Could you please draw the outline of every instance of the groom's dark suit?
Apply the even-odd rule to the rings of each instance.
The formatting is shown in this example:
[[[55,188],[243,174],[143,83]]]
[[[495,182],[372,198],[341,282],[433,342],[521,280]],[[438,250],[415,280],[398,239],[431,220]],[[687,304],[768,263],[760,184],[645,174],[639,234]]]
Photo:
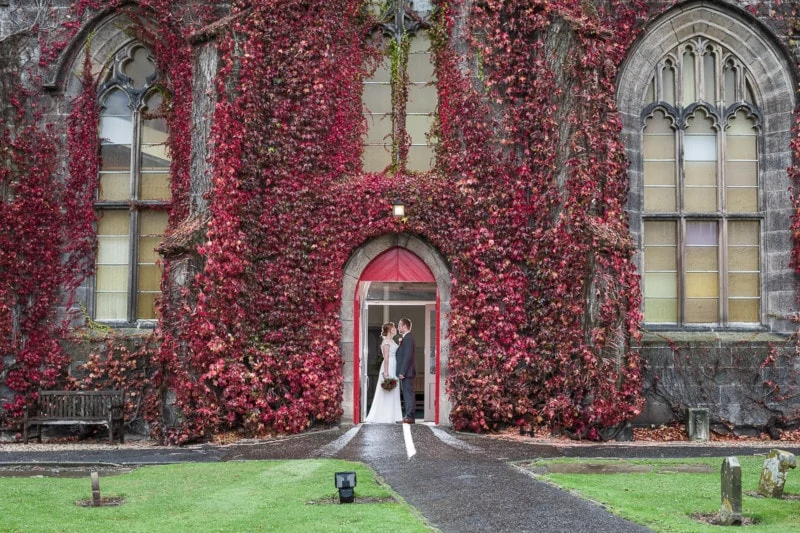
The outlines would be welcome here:
[[[404,335],[396,354],[397,375],[404,375],[401,386],[403,398],[405,405],[404,419],[414,420],[415,404],[414,379],[416,375],[415,352],[415,341],[410,331]]]

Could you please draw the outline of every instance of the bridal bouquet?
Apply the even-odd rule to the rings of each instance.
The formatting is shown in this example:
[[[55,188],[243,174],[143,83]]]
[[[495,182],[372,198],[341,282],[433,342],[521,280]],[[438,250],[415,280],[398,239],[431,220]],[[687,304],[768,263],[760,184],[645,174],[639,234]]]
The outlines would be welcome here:
[[[398,384],[398,380],[397,379],[392,377],[387,377],[389,378],[385,378],[381,384],[381,386],[384,390],[389,391],[393,390],[397,385]]]

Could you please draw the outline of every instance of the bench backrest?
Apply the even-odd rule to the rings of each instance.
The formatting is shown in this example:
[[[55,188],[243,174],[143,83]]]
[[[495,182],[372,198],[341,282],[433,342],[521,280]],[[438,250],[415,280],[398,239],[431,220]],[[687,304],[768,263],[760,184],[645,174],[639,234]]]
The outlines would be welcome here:
[[[124,403],[124,391],[111,390],[99,391],[51,391],[40,391],[37,403],[37,416],[44,418],[85,419],[107,419],[112,408],[119,408],[120,414]]]

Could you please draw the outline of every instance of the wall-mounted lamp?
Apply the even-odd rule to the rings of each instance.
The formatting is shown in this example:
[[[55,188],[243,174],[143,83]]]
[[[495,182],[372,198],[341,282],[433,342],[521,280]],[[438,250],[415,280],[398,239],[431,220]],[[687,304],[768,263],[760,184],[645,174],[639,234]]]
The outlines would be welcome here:
[[[340,503],[352,503],[354,500],[354,488],[356,485],[356,472],[335,472],[335,485],[339,492]]]
[[[405,217],[405,206],[403,202],[399,200],[395,200],[392,205],[392,213],[394,217],[401,218]]]

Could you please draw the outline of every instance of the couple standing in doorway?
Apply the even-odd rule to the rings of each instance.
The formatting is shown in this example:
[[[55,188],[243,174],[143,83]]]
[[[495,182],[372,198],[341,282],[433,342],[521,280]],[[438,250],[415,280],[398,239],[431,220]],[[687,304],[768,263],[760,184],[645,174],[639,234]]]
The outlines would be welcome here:
[[[401,318],[398,322],[397,328],[391,321],[382,326],[382,340],[380,348],[383,356],[380,375],[371,408],[365,420],[368,423],[404,423],[413,424],[415,419],[415,402],[414,379],[416,375],[415,352],[415,341],[411,334],[412,324],[411,320],[407,318]],[[387,390],[383,382],[392,379],[399,380],[399,386]],[[403,414],[400,398],[401,391],[405,410]],[[399,342],[395,342],[394,337],[398,332],[400,337]]]

